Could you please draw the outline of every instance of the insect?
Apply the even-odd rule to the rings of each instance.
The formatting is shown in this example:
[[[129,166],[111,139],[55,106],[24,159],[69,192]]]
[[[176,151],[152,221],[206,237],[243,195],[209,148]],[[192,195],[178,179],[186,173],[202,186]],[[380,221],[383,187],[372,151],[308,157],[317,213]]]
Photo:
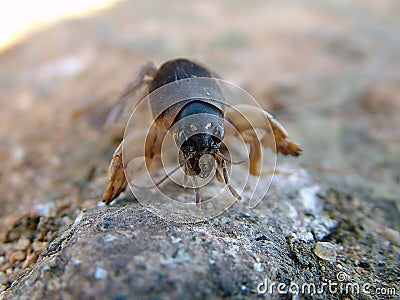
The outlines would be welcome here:
[[[108,171],[108,185],[102,199],[107,205],[116,198],[127,187],[122,156],[123,145],[128,156],[127,160],[141,154],[140,143],[144,148],[144,153],[146,164],[150,165],[153,159],[160,154],[163,139],[168,131],[172,132],[175,141],[179,148],[181,159],[179,166],[184,170],[185,178],[190,177],[195,183],[197,177],[205,178],[214,172],[218,181],[227,185],[232,195],[240,201],[241,197],[231,185],[227,169],[227,163],[233,163],[223,154],[222,145],[226,132],[224,125],[224,121],[228,120],[244,139],[245,143],[249,145],[249,172],[253,175],[260,176],[261,152],[261,147],[270,147],[273,151],[286,155],[298,156],[301,151],[300,146],[287,139],[287,134],[283,126],[268,113],[259,107],[244,104],[238,105],[233,109],[225,105],[222,92],[219,88],[217,83],[211,80],[207,81],[207,95],[189,98],[184,101],[174,102],[162,94],[156,97],[151,98],[155,91],[168,86],[171,94],[189,92],[197,88],[196,81],[193,82],[187,79],[206,78],[218,78],[215,74],[200,64],[188,59],[180,58],[167,61],[157,69],[152,63],[148,63],[141,67],[132,80],[125,89],[117,103],[111,110],[107,119],[107,124],[119,123],[123,125],[127,118],[143,97],[150,94],[150,104],[154,122],[149,131],[135,137],[134,143],[123,140],[114,152]],[[260,140],[255,130],[264,126],[267,121],[271,128]],[[198,208],[201,201],[199,188],[195,186],[196,204]],[[185,82],[184,89],[177,84]]]

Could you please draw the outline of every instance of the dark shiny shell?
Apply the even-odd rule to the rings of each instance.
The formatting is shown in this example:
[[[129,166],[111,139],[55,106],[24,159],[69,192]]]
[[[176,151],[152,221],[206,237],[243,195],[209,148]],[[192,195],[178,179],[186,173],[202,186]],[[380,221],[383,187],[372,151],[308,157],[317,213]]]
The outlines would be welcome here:
[[[169,130],[177,116],[184,106],[193,101],[199,101],[208,103],[216,108],[223,114],[224,112],[223,97],[221,90],[216,81],[210,80],[183,80],[193,78],[215,78],[216,76],[199,64],[187,59],[177,59],[168,61],[161,66],[156,73],[149,87],[150,101],[152,113],[155,120],[156,124],[165,130]]]

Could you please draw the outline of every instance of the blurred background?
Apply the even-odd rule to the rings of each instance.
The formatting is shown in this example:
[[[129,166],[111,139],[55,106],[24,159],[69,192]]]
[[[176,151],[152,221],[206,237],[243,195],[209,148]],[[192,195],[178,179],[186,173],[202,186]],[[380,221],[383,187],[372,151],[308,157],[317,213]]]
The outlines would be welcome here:
[[[70,222],[74,212],[97,203],[105,187],[107,167],[114,148],[101,126],[107,112],[137,68],[150,59],[158,65],[166,60],[177,57],[195,58],[226,79],[244,88],[285,125],[292,139],[303,144],[304,153],[297,159],[280,157],[278,164],[285,160],[305,168],[327,185],[359,196],[364,201],[371,201],[399,212],[400,183],[400,2],[396,0],[352,0],[254,1],[236,0],[183,2],[179,1],[94,1],[1,1],[0,25],[0,184],[2,229],[27,214],[50,214],[52,210],[61,211],[66,223]]]

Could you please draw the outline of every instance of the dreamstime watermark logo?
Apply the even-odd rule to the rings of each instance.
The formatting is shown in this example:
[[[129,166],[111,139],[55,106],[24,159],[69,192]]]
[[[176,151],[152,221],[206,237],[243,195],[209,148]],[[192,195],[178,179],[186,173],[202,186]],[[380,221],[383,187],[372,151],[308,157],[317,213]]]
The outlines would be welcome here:
[[[286,133],[283,127],[266,112],[251,95],[239,87],[229,82],[214,78],[190,78],[170,83],[157,89],[141,100],[132,113],[125,130],[122,154],[124,169],[127,181],[131,190],[140,203],[152,212],[161,217],[184,223],[203,221],[221,214],[240,201],[242,205],[252,208],[256,207],[267,193],[272,182],[276,165],[275,142],[275,132],[284,137]],[[191,102],[201,103],[200,113],[193,114],[181,111]],[[264,155],[264,148],[272,148],[268,155]],[[267,176],[259,176],[264,170]]]
[[[327,282],[313,283],[303,283],[299,284],[295,282],[288,284],[285,283],[272,281],[266,278],[257,285],[257,293],[261,295],[268,294],[291,294],[295,295],[299,294],[306,295],[337,294],[358,295],[362,294],[367,295],[381,295],[394,297],[398,294],[394,287],[377,287],[373,286],[369,283],[363,283],[363,284],[352,282],[350,277],[346,272],[341,271],[336,274],[336,280],[328,280]]]

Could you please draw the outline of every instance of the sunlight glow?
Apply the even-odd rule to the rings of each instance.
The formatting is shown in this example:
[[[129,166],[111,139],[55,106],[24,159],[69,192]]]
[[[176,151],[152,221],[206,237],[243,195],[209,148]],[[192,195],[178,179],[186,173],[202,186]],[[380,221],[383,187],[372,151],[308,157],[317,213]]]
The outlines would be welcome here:
[[[109,7],[117,1],[115,0],[37,0],[33,1],[25,0],[0,0],[0,52],[4,51],[16,43],[22,40],[32,33],[51,25],[60,20],[73,17],[81,17]]]

